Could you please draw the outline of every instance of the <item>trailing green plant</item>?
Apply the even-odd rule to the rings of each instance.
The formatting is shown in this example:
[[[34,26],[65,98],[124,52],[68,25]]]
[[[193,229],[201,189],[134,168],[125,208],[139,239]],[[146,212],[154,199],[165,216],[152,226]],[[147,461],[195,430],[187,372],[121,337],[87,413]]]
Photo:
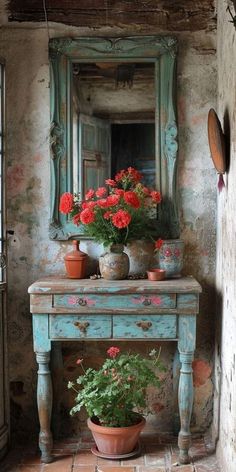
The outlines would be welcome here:
[[[154,349],[150,352],[148,358],[144,357],[139,354],[125,353],[120,353],[120,348],[112,346],[107,351],[109,357],[104,362],[102,366],[97,370],[90,368],[85,370],[83,366],[83,359],[78,359],[77,364],[81,367],[83,374],[78,377],[75,382],[69,382],[67,387],[73,389],[77,394],[75,398],[75,406],[71,409],[70,414],[72,415],[80,411],[81,407],[85,407],[89,417],[96,417],[100,425],[112,427],[119,427],[128,426],[137,422],[137,413],[143,413],[147,412],[147,398],[146,391],[147,387],[152,386],[160,387],[161,383],[161,379],[157,374],[157,370],[161,371],[165,370],[159,360],[159,353]],[[78,385],[79,389],[75,386]]]

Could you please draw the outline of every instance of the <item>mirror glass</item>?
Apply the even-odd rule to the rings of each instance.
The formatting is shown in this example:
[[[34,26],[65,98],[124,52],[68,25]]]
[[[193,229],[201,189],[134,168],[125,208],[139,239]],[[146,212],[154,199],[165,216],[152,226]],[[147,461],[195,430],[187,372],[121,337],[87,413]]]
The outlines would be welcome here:
[[[50,87],[51,99],[51,209],[50,238],[60,240],[69,239],[79,235],[83,237],[80,227],[75,227],[68,217],[59,213],[59,197],[63,192],[79,193],[82,199],[88,189],[103,186],[105,179],[112,178],[120,170],[131,166],[143,173],[143,183],[149,187],[159,190],[162,195],[162,203],[158,207],[158,216],[154,211],[162,237],[178,237],[179,230],[176,191],[177,135],[175,104],[175,73],[177,42],[174,37],[140,37],[108,38],[53,38],[50,42],[51,83]]]
[[[105,179],[113,177],[120,170],[131,166],[142,172],[144,185],[155,188],[156,184],[155,175],[155,64],[139,62],[98,62],[96,63],[73,63],[73,70],[73,191],[80,194],[83,198],[89,188],[96,188],[103,185]]]

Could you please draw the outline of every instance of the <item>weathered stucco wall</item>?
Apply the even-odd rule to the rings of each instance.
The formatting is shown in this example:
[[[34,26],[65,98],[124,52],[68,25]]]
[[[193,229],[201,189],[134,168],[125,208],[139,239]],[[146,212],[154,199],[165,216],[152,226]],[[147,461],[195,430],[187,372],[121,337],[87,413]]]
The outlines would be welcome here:
[[[7,161],[8,195],[8,228],[14,230],[14,235],[9,237],[9,300],[8,307],[11,393],[13,422],[16,429],[36,429],[36,366],[32,349],[32,335],[27,288],[34,280],[46,274],[63,272],[63,257],[71,243],[50,241],[48,235],[50,191],[50,162],[48,138],[49,134],[49,74],[47,45],[48,39],[46,30],[41,28],[25,29],[21,27],[1,30],[0,54],[6,57],[7,129],[8,157]],[[196,390],[194,412],[192,424],[195,430],[205,430],[211,422],[213,384],[211,380],[214,313],[214,303],[215,219],[216,180],[209,154],[206,125],[208,108],[215,105],[216,89],[215,34],[198,32],[179,35],[178,88],[178,117],[180,130],[179,177],[181,225],[182,236],[186,243],[185,274],[193,274],[202,283],[201,310],[198,320],[198,330],[196,358],[194,365]],[[65,365],[61,417],[67,426],[61,432],[66,434],[79,428],[68,418],[68,406],[72,403],[66,385],[68,379],[74,376],[75,359],[81,355],[89,360],[101,358],[109,344],[82,343],[79,353],[77,344],[65,345],[63,350]],[[171,391],[171,365],[175,349],[174,343],[167,343],[162,345],[162,358],[168,369],[164,386],[159,397],[153,394],[150,401],[158,414],[152,421],[163,429],[171,429],[173,402]],[[51,36],[78,34],[82,32],[59,27],[51,31]],[[146,352],[148,346],[137,343],[136,349]],[[87,244],[88,253],[95,251],[94,245]],[[91,31],[81,31],[91,35]],[[115,34],[111,30],[106,34]]]
[[[235,263],[236,257],[236,224],[235,219],[236,197],[235,187],[236,169],[236,32],[230,20],[230,16],[226,9],[229,2],[221,0],[218,3],[218,30],[217,45],[218,67],[218,106],[219,118],[226,134],[227,146],[227,158],[229,158],[229,169],[225,177],[226,186],[218,197],[217,244],[217,267],[216,274],[218,297],[218,335],[216,345],[216,379],[214,424],[215,436],[219,435],[218,452],[222,461],[223,470],[230,472],[235,472],[235,461],[236,447],[235,443],[236,427],[236,346],[235,342],[236,322],[235,302],[236,298],[236,267]],[[218,431],[218,423],[220,426]]]

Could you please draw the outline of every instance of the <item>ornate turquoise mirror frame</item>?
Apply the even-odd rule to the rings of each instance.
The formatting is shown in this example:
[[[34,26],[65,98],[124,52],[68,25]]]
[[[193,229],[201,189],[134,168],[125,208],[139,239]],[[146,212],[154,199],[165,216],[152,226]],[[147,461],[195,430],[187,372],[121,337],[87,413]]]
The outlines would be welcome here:
[[[175,238],[179,236],[179,227],[176,188],[177,156],[178,145],[177,141],[176,106],[176,64],[177,42],[175,38],[168,36],[142,36],[138,37],[106,38],[55,38],[50,40],[49,47],[51,74],[51,127],[50,136],[51,158],[51,207],[50,238],[54,240],[66,240],[78,236],[83,237],[80,228],[73,225],[67,216],[60,214],[59,209],[59,203],[60,195],[64,192],[74,192],[73,176],[76,175],[74,167],[77,166],[74,155],[72,91],[73,85],[73,64],[86,63],[125,62],[138,63],[153,63],[155,72],[155,170],[156,188],[162,193],[162,202],[158,209],[157,217],[160,234],[163,238]]]

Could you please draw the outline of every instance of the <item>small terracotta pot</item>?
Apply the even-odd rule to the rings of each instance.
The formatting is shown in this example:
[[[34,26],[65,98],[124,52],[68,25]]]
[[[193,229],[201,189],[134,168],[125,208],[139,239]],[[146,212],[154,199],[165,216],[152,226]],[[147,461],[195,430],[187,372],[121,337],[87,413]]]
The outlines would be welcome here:
[[[86,265],[87,260],[88,256],[84,252],[80,251],[79,246],[79,241],[75,240],[73,242],[73,250],[67,254],[64,258],[65,265],[68,277],[71,278],[81,279],[85,277]]]
[[[91,431],[98,449],[102,454],[117,455],[126,454],[133,451],[138,441],[140,434],[144,427],[146,422],[145,418],[140,415],[140,422],[136,424],[126,427],[107,427],[96,424],[90,417],[87,421],[88,427]]]
[[[166,271],[162,269],[149,269],[151,270],[147,271],[148,280],[153,281],[160,281],[165,279],[166,275]]]

